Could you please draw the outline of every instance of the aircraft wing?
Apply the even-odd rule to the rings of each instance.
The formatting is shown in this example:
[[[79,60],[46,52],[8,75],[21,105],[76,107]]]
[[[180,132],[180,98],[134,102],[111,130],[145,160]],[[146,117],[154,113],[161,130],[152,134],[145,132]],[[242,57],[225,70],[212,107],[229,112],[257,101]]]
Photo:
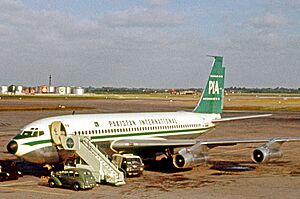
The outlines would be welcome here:
[[[157,148],[155,149],[162,148],[167,148],[186,147],[191,146],[197,143],[197,140],[169,140],[161,138],[153,139],[154,138],[149,139],[145,138],[146,139],[124,139],[115,141],[111,144],[113,149],[118,150],[122,150],[140,148]]]
[[[147,138],[143,139],[125,139],[114,141],[111,146],[114,150],[119,151],[124,151],[147,150],[147,149],[160,151],[167,148],[177,148],[193,146],[193,145],[198,144],[206,146],[210,149],[219,146],[230,146],[238,144],[247,143],[259,143],[276,142],[280,144],[285,142],[296,141],[300,141],[300,137],[293,137],[289,138],[242,138],[236,139],[238,138],[215,139],[210,139],[188,140],[169,140],[158,138],[152,138],[148,140]]]

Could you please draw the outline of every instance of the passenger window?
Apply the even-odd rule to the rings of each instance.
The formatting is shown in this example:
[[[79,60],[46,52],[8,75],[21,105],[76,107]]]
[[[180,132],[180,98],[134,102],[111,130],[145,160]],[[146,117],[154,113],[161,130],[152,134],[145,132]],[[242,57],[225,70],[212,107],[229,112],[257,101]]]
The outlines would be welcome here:
[[[39,136],[40,136],[44,135],[44,131],[39,131]]]

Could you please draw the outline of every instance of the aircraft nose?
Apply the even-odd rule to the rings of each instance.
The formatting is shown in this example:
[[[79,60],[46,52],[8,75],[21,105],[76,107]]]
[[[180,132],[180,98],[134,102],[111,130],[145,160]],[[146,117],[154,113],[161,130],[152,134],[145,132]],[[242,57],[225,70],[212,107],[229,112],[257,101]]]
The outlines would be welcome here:
[[[13,140],[9,142],[7,146],[7,151],[12,154],[15,154],[16,153],[18,149],[18,145],[16,141]]]

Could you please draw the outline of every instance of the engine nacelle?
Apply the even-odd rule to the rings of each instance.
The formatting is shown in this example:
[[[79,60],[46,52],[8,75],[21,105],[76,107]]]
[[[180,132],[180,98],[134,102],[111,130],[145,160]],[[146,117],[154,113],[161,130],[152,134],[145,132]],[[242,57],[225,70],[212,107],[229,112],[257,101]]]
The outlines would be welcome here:
[[[173,157],[173,163],[176,168],[191,168],[195,166],[199,165],[206,162],[207,158],[208,157],[206,153],[198,150],[191,150],[186,148],[179,150],[178,154]]]
[[[252,156],[252,160],[257,163],[260,163],[267,162],[271,159],[275,158],[279,158],[283,156],[283,154],[280,148],[270,148],[266,145],[263,145],[263,146],[256,148],[253,152]]]

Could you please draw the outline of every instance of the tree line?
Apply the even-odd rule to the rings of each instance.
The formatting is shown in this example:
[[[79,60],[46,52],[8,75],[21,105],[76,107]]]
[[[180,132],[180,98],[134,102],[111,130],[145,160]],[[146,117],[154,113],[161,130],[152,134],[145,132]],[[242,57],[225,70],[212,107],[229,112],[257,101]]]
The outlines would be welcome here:
[[[203,89],[195,88],[178,88],[174,89],[156,88],[138,88],[116,87],[94,87],[90,86],[90,87],[85,88],[85,92],[87,93],[104,94],[110,93],[131,94],[140,94],[161,93],[173,93],[185,91],[195,91],[195,93],[201,93]],[[270,88],[257,88],[235,87],[228,87],[230,88],[225,88],[225,92],[230,93],[284,93],[299,94],[300,92],[300,88],[286,88],[282,87]]]

